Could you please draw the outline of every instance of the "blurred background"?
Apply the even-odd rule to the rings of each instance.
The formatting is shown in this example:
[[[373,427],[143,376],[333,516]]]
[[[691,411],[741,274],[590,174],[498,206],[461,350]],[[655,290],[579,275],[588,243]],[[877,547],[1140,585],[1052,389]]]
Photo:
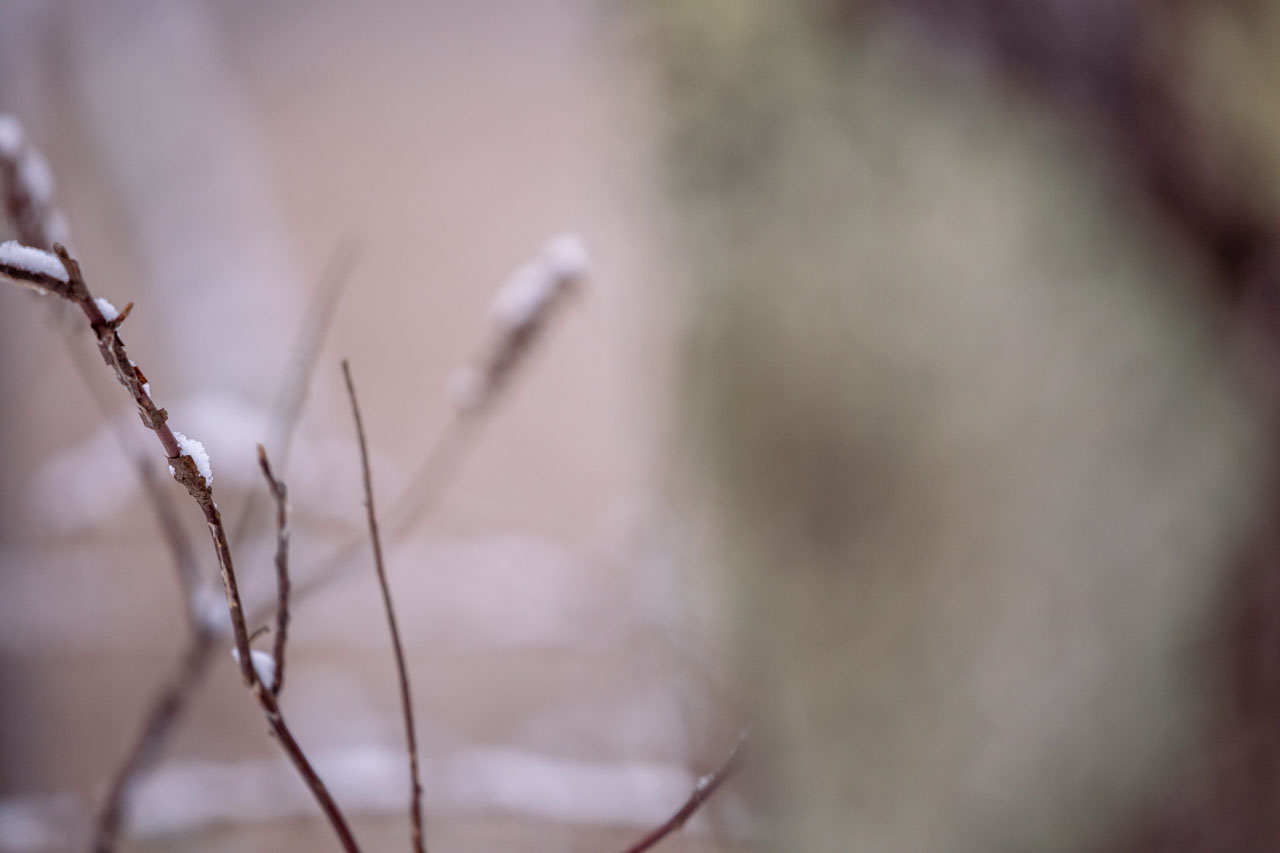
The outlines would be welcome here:
[[[262,440],[313,295],[345,254],[356,256],[320,357],[288,469],[294,512],[294,580],[338,545],[365,534],[358,454],[337,362],[351,358],[372,446],[376,495],[388,509],[452,414],[448,377],[478,355],[490,331],[489,305],[501,282],[559,231],[578,232],[590,251],[592,284],[536,349],[427,522],[388,547],[388,563],[416,691],[431,848],[556,850],[613,848],[666,818],[737,735],[693,722],[707,665],[686,635],[671,641],[673,572],[655,494],[668,350],[656,312],[666,291],[664,264],[648,237],[653,179],[639,77],[613,11],[603,3],[128,3],[4,3],[0,8],[0,103],[49,159],[77,253],[100,296],[137,305],[124,336],[174,425],[209,448],[217,500],[233,524],[249,490],[263,491],[253,445]],[[186,631],[181,590],[142,491],[39,298],[6,288],[3,301],[3,519],[0,523],[0,849],[58,849],[84,845],[86,822],[139,729],[153,695],[178,667]],[[285,714],[371,850],[407,845],[407,767],[389,640],[367,545],[339,580],[294,610]],[[329,832],[241,685],[224,642],[133,808],[127,849],[325,850]],[[236,557],[251,602],[273,599],[271,505],[265,500]],[[85,335],[73,338],[109,411],[147,453],[156,449]],[[217,605],[216,573],[203,522],[179,485],[164,483],[198,553],[202,576]],[[686,849],[707,849],[711,835],[704,825]]]
[[[557,232],[580,233],[591,255],[590,286],[557,317],[484,423],[455,452],[443,496],[423,523],[389,543],[388,564],[415,690],[431,850],[617,850],[667,817],[753,722],[748,768],[663,850],[1270,851],[1280,848],[1280,545],[1274,522],[1280,301],[1280,5],[1263,0],[1211,4],[1036,0],[720,0],[371,3],[15,0],[0,5],[0,106],[47,156],[74,250],[96,295],[136,305],[122,332],[173,425],[209,448],[216,496],[234,531],[250,506],[236,558],[250,603],[273,598],[271,517],[254,457],[327,284],[347,269],[284,476],[294,497],[294,579],[330,578],[294,608],[284,712],[368,850],[408,845],[403,735],[387,632],[367,551],[325,558],[364,532],[358,458],[337,360],[351,358],[369,432],[378,501],[389,508],[455,415],[449,377],[484,351],[494,290]],[[183,589],[129,457],[153,446],[82,332],[64,341],[57,314],[26,291],[0,290],[0,679],[0,850],[83,849],[95,811],[186,644]],[[121,850],[329,850],[332,837],[242,689],[225,641],[202,669],[176,725],[132,789]],[[201,595],[216,615],[219,593],[202,523],[176,483],[163,483],[198,554]],[[40,191],[39,167],[5,173]],[[24,233],[11,203],[6,237]]]

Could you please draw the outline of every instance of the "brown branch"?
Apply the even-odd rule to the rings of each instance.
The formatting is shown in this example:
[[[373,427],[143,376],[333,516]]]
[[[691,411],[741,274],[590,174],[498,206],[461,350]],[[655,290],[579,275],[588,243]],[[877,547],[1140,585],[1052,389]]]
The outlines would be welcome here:
[[[55,310],[53,319],[77,374],[100,410],[104,422],[110,425],[120,447],[130,461],[170,552],[183,591],[189,617],[194,624],[198,619],[194,595],[198,579],[198,567],[189,537],[175,514],[171,499],[163,490],[154,463],[134,447],[116,419],[112,417],[102,389],[90,374],[80,345],[69,323]],[[31,169],[29,164],[44,158],[28,141],[21,140],[16,151],[0,153],[0,185],[5,215],[12,225],[17,239],[24,245],[42,249],[52,249],[54,233],[58,228],[55,221],[62,220],[62,213],[50,207],[49,198],[41,198],[25,176]],[[129,311],[128,305],[116,320],[117,327],[123,322]]]
[[[410,484],[394,504],[391,512],[393,536],[402,535],[431,511],[448,488],[487,419],[491,416],[511,377],[548,323],[549,310],[544,309],[529,323],[499,329],[480,361],[482,374],[486,379],[483,404],[471,407],[459,406],[431,447],[412,478]],[[354,540],[337,549],[306,577],[291,587],[294,605],[327,586],[347,572],[364,541]],[[299,362],[313,365],[331,307],[348,272],[340,266],[330,281],[332,291],[325,285],[317,294],[309,315],[321,314],[325,321],[304,322],[304,329],[312,328],[314,345]],[[270,618],[273,607],[279,615],[279,601],[273,604],[265,603],[253,611],[251,621],[256,623]],[[140,742],[159,744],[172,726],[167,726],[150,737],[145,734]],[[296,424],[296,414],[283,418],[281,435],[288,437]],[[191,688],[197,683],[207,668],[207,662],[192,676]],[[133,775],[141,773],[147,765],[131,760],[126,765],[133,765]],[[283,652],[276,651],[277,670],[282,680]],[[298,373],[295,387],[305,389],[305,379]],[[558,306],[563,300],[557,296],[547,307]],[[158,714],[153,710],[148,719],[155,721]],[[241,653],[241,661],[249,661],[250,657]],[[284,633],[277,630],[277,642]]]
[[[274,477],[264,445],[258,444],[258,451],[260,466],[276,505],[276,541],[275,565],[277,572],[277,603],[274,633],[273,654],[275,669],[269,691],[278,698],[283,686],[289,611],[288,607],[290,588],[288,569],[288,557],[290,534],[289,516],[290,512],[288,493],[285,484]]]
[[[411,794],[410,808],[413,849],[419,853],[425,853],[421,802],[422,792],[410,685],[384,562],[375,506],[367,442],[355,389],[348,361],[344,359],[341,365],[354,419],[361,462],[367,517],[376,573],[380,588],[392,643],[399,684],[400,696],[406,734],[406,746],[409,757]]]
[[[163,447],[176,480],[184,486],[200,508],[210,532],[226,595],[243,681],[262,707],[272,731],[317,801],[346,850],[357,851],[358,847],[344,817],[286,725],[275,700],[258,678],[251,657],[245,620],[225,529],[208,480],[168,424],[168,412],[154,405],[145,376],[129,356],[117,329],[119,321],[108,322],[91,295],[77,263],[59,243],[53,249],[66,274],[66,279],[46,273],[34,274],[26,268],[0,264],[0,273],[45,292],[61,296],[81,309],[89,322],[104,361],[133,398],[143,424],[153,431]]]
[[[478,413],[453,416],[432,445],[411,480],[410,484],[392,506],[390,513],[390,538],[394,540],[403,535],[431,511],[452,483],[454,475],[466,459],[467,451],[478,435],[482,419]],[[365,547],[364,538],[352,539],[338,546],[308,573],[295,584],[294,604],[309,598],[342,577],[356,565],[355,557]]]
[[[651,831],[626,849],[622,853],[642,853],[652,848],[669,836],[681,829],[717,790],[741,769],[744,757],[744,749],[749,737],[749,727],[740,733],[738,740],[721,766],[710,774],[699,778],[691,794],[676,812],[662,824]]]
[[[181,679],[177,679],[157,696],[146,716],[143,729],[114,776],[96,822],[94,851],[114,850],[128,794],[140,776],[150,768],[186,706],[188,697],[205,677],[216,632],[206,624],[200,609],[198,566],[192,546],[149,458],[135,448],[117,420],[110,417],[110,408],[98,383],[94,381],[67,324],[58,324],[74,367],[112,429],[123,451],[129,455],[178,569],[192,630],[189,647],[202,649],[198,657],[185,656]],[[318,351],[331,320],[333,310],[354,259],[354,249],[348,245],[316,292],[295,348],[295,369],[285,380],[275,412],[272,435],[277,435],[286,457]],[[277,664],[270,691],[278,697],[283,686],[287,632],[289,584],[287,572],[287,502],[285,527],[280,526],[281,497],[288,501],[283,482],[279,483],[282,495],[271,490],[277,501],[277,555],[278,592],[273,657]],[[236,533],[241,532],[254,507],[254,492],[249,493]],[[269,483],[279,482],[269,474]]]
[[[404,536],[435,508],[456,474],[485,422],[491,417],[499,401],[551,323],[586,280],[586,255],[575,237],[552,240],[534,262],[521,268],[499,291],[499,301],[516,286],[531,284],[530,276],[539,278],[535,298],[521,300],[521,311],[495,310],[493,319],[495,327],[480,357],[457,375],[466,387],[453,389],[459,393],[453,413],[388,514],[389,536],[394,539]],[[339,546],[295,586],[295,604],[331,584],[348,571],[364,540],[352,540]]]

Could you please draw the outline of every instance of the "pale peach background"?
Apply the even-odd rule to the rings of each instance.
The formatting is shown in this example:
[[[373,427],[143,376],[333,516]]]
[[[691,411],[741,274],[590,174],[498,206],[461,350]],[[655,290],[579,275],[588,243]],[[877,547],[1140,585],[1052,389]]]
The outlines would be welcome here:
[[[387,506],[447,416],[446,379],[483,341],[488,303],[501,280],[559,230],[580,232],[593,255],[592,287],[535,355],[431,522],[388,554],[417,695],[432,850],[600,850],[619,845],[678,802],[691,775],[707,771],[733,731],[717,723],[714,657],[685,623],[691,609],[661,496],[672,266],[657,252],[652,119],[634,13],[613,2],[537,0],[349,3],[122,0],[89,3],[20,1],[0,4],[0,110],[19,116],[52,162],[90,285],[116,303],[137,302],[123,334],[177,428],[205,442],[213,457],[216,496],[234,518],[253,472],[252,453],[311,287],[342,240],[354,238],[361,255],[321,358],[292,464],[297,570],[362,525],[356,452],[337,362],[352,359],[371,439],[379,499]],[[36,297],[0,290],[0,484],[0,848],[24,849],[17,820],[63,813],[69,840],[135,731],[143,707],[181,647],[180,593],[147,512]],[[300,739],[321,758],[369,749],[393,756],[402,740],[388,641],[370,568],[364,558],[343,581],[296,612],[285,708]],[[185,800],[173,787],[199,768],[259,771],[293,785],[229,659],[219,662],[166,755],[178,834],[148,822],[144,849],[327,850],[327,830],[318,820],[264,816],[240,823],[182,817]],[[398,849],[407,842],[402,767],[372,772],[367,801],[350,805],[366,849]],[[252,597],[272,593],[265,538],[244,547],[239,563]],[[503,771],[501,785],[471,778],[479,755],[534,760],[527,779]],[[724,830],[716,812],[666,850],[703,850]],[[172,487],[211,579],[213,568],[197,513]],[[595,787],[571,768],[619,785],[613,802],[581,796]],[[136,420],[104,370],[96,375],[138,435]],[[304,793],[280,792],[294,813],[311,814]],[[334,779],[341,798],[362,781]]]

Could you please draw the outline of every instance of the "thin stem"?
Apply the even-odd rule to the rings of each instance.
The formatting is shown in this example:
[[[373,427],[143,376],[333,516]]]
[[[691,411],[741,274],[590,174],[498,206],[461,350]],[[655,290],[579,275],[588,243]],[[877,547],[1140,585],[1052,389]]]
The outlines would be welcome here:
[[[404,492],[397,498],[389,515],[389,532],[392,539],[405,535],[437,504],[479,433],[479,427],[486,421],[554,318],[586,280],[585,252],[575,240],[558,239],[551,241],[532,267],[534,275],[542,277],[538,301],[527,306],[521,296],[522,311],[513,318],[508,310],[495,311],[494,328],[480,357],[460,374],[467,386],[455,400],[455,412],[428,451]],[[320,589],[345,573],[360,543],[352,541],[339,547],[297,587],[295,601]],[[499,291],[499,301],[514,286],[526,290],[530,266],[526,266]]]
[[[355,852],[359,849],[345,819],[287,727],[274,698],[260,682],[252,663],[244,614],[224,525],[209,484],[167,423],[168,413],[153,402],[145,376],[129,356],[118,331],[121,318],[107,321],[90,293],[77,263],[62,245],[54,244],[54,251],[66,273],[66,279],[18,267],[0,265],[0,274],[20,284],[42,292],[57,295],[77,305],[88,319],[104,361],[133,398],[143,424],[154,432],[164,449],[176,480],[184,486],[200,508],[210,532],[227,600],[243,681],[262,707],[273,732],[311,791],[346,850]]]
[[[277,698],[283,688],[287,634],[290,617],[288,608],[290,589],[288,566],[289,543],[291,534],[289,521],[290,507],[287,486],[274,477],[264,445],[258,444],[258,451],[260,466],[276,505],[276,542],[275,564],[277,572],[277,603],[274,636],[273,655],[275,662],[274,676],[269,690]]]
[[[720,787],[740,770],[743,761],[744,747],[749,737],[749,727],[741,732],[737,741],[722,765],[710,774],[699,778],[691,794],[676,812],[662,824],[651,831],[624,851],[622,853],[642,853],[652,848],[666,838],[682,828],[703,805]]]
[[[376,513],[366,437],[348,360],[342,360],[342,370],[352,409],[361,461],[365,504],[376,573],[380,588],[392,643],[399,685],[409,759],[411,795],[410,802],[411,827],[413,848],[418,853],[425,853],[421,801],[422,797],[417,746],[410,685],[385,567]]]
[[[99,409],[103,422],[109,425],[122,452],[129,460],[170,552],[183,593],[189,619],[194,627],[198,620],[195,591],[198,581],[198,566],[189,536],[175,513],[171,499],[162,488],[156,468],[148,457],[138,450],[112,414],[103,390],[90,374],[84,352],[65,316],[55,309],[51,314],[51,321],[58,331],[77,375]],[[47,250],[52,248],[50,223],[51,210],[47,199],[36,198],[27,183],[20,178],[20,159],[39,155],[27,142],[15,156],[0,155],[0,193],[6,218],[10,221],[18,241],[25,245]]]
[[[452,483],[455,474],[467,457],[467,452],[479,434],[479,427],[488,410],[475,413],[461,413],[454,415],[432,444],[426,456],[413,476],[409,485],[393,504],[390,514],[390,536],[393,540],[404,535],[432,511]],[[294,593],[295,604],[312,596],[346,574],[352,568],[354,558],[364,546],[363,538],[351,540],[339,546],[318,565],[295,584]],[[255,611],[254,616],[266,615]]]

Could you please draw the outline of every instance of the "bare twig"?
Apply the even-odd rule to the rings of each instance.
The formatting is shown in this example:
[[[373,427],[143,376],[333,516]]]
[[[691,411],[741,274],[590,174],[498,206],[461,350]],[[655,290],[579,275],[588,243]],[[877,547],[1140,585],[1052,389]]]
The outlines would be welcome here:
[[[147,713],[144,728],[117,770],[96,821],[95,851],[114,850],[129,790],[152,765],[185,707],[190,694],[204,680],[216,631],[207,623],[198,591],[200,581],[194,551],[150,459],[141,453],[117,419],[112,418],[101,388],[89,374],[89,368],[67,325],[58,324],[75,368],[133,465],[177,566],[192,630],[189,647],[201,649],[199,656],[185,655],[180,677],[158,695]],[[295,347],[293,367],[284,382],[273,417],[271,434],[287,456],[314,364],[343,284],[347,281],[356,250],[350,244],[337,257],[329,273],[317,288]],[[287,500],[284,484],[268,474],[269,482],[279,482],[281,495],[272,490],[277,502],[277,555],[278,590],[273,657],[276,663],[271,692],[278,697],[283,685],[287,633],[289,582],[287,573],[288,509],[285,503],[286,526],[280,527],[281,496]],[[250,492],[236,530],[241,535],[254,508],[254,492]]]
[[[276,541],[275,565],[277,572],[277,603],[272,656],[275,662],[274,674],[269,689],[274,696],[278,697],[283,687],[287,633],[289,621],[289,603],[290,583],[288,571],[288,556],[290,536],[290,508],[287,488],[283,482],[274,477],[264,445],[258,444],[258,453],[260,466],[276,505]]]
[[[193,630],[201,620],[200,601],[197,592],[200,582],[198,559],[190,538],[179,517],[171,497],[166,491],[158,468],[138,444],[138,438],[129,432],[122,419],[113,415],[105,387],[90,375],[90,352],[82,349],[70,335],[71,331],[65,324],[59,324],[71,363],[97,406],[103,422],[108,425],[120,449],[130,464],[146,498],[162,537],[169,551],[181,591],[188,620]]]
[[[467,457],[467,452],[478,436],[483,417],[481,413],[464,413],[452,417],[433,443],[405,491],[393,504],[390,514],[390,538],[395,539],[403,535],[431,511],[452,483],[454,476]],[[339,546],[295,584],[294,602],[306,600],[342,577],[355,565],[354,558],[364,546],[364,539],[351,540]]]
[[[43,156],[26,138],[20,124],[12,117],[0,115],[0,193],[5,213],[19,242],[40,249],[51,249],[55,240],[66,241],[65,216],[52,206],[53,180]],[[136,446],[113,417],[101,386],[90,374],[80,342],[70,324],[55,308],[53,319],[74,368],[132,466],[171,554],[192,623],[198,621],[194,592],[198,582],[198,565],[190,539],[174,511],[172,501],[163,489],[155,465]]]
[[[37,255],[34,261],[15,262],[11,252],[0,264],[0,275],[41,292],[58,295],[79,307],[89,321],[103,359],[134,400],[143,424],[154,432],[163,447],[176,480],[184,486],[200,508],[210,532],[227,600],[243,681],[262,707],[273,733],[314,796],[346,850],[355,851],[359,849],[343,815],[285,723],[273,695],[261,683],[252,662],[245,619],[225,529],[211,490],[211,474],[201,471],[191,453],[193,442],[180,438],[168,425],[168,413],[155,405],[145,376],[130,358],[118,333],[119,317],[109,322],[87,287],[77,263],[60,244],[55,244],[56,261],[61,263],[61,271]]]
[[[492,310],[494,329],[477,362],[459,371],[454,378],[455,409],[387,516],[390,538],[401,538],[432,511],[450,484],[502,395],[559,310],[581,286],[587,277],[587,253],[576,236],[565,235],[550,240],[536,260],[518,269],[499,290]],[[350,570],[354,556],[363,545],[361,540],[352,540],[339,547],[295,585],[295,604],[327,586]]]
[[[361,462],[367,517],[376,573],[381,592],[393,648],[399,682],[400,696],[406,734],[406,745],[409,758],[411,795],[410,806],[412,841],[414,850],[420,853],[425,851],[421,802],[422,790],[410,685],[384,562],[375,506],[367,443],[355,389],[348,361],[344,359],[341,365],[354,419]]]
[[[625,849],[624,853],[642,853],[652,848],[666,838],[682,828],[703,805],[727,781],[741,769],[744,756],[744,749],[749,738],[750,729],[746,728],[741,732],[737,741],[724,762],[715,771],[698,779],[691,794],[676,812],[662,824],[651,831],[632,845]]]
[[[306,312],[294,341],[288,366],[284,373],[273,407],[265,444],[275,458],[278,470],[287,472],[293,441],[317,361],[335,312],[338,300],[350,278],[359,253],[357,243],[349,238],[338,247],[312,292]],[[234,546],[243,540],[258,518],[257,507],[258,491],[250,490],[231,530],[231,540]]]

